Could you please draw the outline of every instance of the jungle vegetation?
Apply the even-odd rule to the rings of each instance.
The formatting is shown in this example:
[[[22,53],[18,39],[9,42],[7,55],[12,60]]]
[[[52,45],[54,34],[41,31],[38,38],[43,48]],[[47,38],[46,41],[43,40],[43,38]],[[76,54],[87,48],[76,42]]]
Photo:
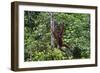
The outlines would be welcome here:
[[[57,60],[61,60],[78,59],[83,59],[90,58],[90,16],[89,14],[77,13],[73,13],[57,12],[46,12],[30,11],[24,11],[24,61],[40,61]],[[52,21],[56,21],[55,22],[54,24],[60,28],[62,23],[64,25],[62,39],[63,43],[68,45],[70,47],[68,48],[64,47],[64,48],[66,52],[63,51],[58,48],[57,45],[55,38],[50,35],[52,35],[51,31],[51,27]],[[72,52],[71,53],[71,55],[69,55],[68,51]],[[54,42],[51,41],[52,37],[54,40]],[[52,13],[52,16],[49,14]],[[71,51],[69,50],[67,49],[71,49]],[[53,48],[52,46],[53,43]],[[55,30],[57,30],[56,28]]]

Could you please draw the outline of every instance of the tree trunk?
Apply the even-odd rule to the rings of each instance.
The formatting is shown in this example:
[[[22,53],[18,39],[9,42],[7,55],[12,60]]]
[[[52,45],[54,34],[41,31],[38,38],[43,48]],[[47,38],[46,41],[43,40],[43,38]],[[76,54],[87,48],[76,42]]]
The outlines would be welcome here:
[[[50,16],[50,20],[51,32],[51,48],[54,48],[55,44],[54,46],[54,37],[53,33],[54,29],[54,24],[53,13],[51,11]]]

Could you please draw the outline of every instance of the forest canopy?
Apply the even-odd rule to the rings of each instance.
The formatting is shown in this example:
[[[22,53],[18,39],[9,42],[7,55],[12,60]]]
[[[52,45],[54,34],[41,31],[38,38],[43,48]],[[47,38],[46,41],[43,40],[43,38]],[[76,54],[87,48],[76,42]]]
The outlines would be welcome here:
[[[90,14],[78,13],[73,13],[57,12],[46,12],[30,11],[24,11],[24,61],[40,61],[57,60],[61,60],[78,59],[83,59],[90,58]],[[50,13],[52,13],[53,19],[56,23],[57,26],[61,27],[61,24],[64,24],[62,39],[63,43],[71,47],[69,48],[63,48],[67,51],[65,52],[61,51],[56,45],[57,45],[56,41],[54,44],[56,44],[55,47],[51,48],[51,18]],[[70,52],[73,54],[69,55],[68,51],[70,50],[67,49],[71,49],[71,51]]]

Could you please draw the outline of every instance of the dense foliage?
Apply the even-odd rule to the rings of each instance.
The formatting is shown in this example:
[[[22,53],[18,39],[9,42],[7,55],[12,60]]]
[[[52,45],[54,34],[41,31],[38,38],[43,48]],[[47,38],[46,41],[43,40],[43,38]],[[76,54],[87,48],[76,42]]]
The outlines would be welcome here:
[[[25,11],[24,14],[24,26],[25,24],[24,29],[24,60],[27,61],[36,61],[53,60],[61,60],[76,59],[80,59],[89,58],[90,56],[90,16],[89,14],[73,13],[63,13],[57,12],[53,13],[53,16],[56,21],[58,24],[59,26],[63,21],[64,25],[63,42],[66,44],[68,44],[72,46],[73,50],[73,56],[67,56],[66,53],[55,47],[56,48],[51,48],[50,37],[51,33],[50,28],[50,17],[49,12],[39,12],[29,11]]]

